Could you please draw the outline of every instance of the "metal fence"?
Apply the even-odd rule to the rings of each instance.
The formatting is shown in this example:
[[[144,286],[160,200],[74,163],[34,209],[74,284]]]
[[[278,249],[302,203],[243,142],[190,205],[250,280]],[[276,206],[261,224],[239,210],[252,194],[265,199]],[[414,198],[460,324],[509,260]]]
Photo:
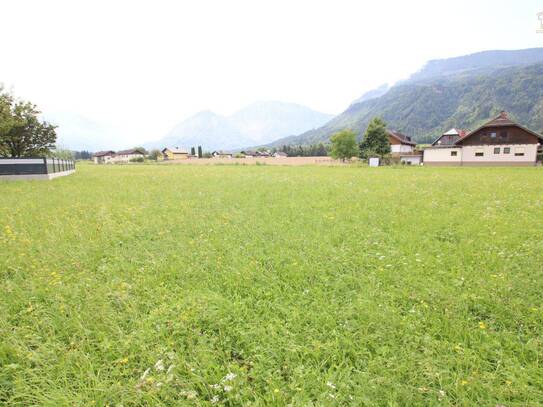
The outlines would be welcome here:
[[[53,158],[48,158],[42,157],[40,158],[0,158],[0,175],[43,175],[61,173],[75,170],[75,162],[72,160],[64,160]]]

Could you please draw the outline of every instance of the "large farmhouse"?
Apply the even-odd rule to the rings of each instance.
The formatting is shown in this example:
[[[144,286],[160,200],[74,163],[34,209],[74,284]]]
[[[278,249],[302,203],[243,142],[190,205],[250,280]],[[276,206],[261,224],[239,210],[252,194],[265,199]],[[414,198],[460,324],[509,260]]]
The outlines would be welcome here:
[[[97,164],[112,163],[114,159],[115,155],[114,151],[108,150],[110,151],[102,151],[96,152],[93,156],[94,163]]]
[[[432,145],[424,150],[424,164],[430,166],[448,166],[452,165],[475,166],[536,166],[538,151],[543,143],[543,136],[536,133],[516,123],[509,118],[506,112],[502,112],[499,116],[473,131],[468,133],[460,130],[453,129],[439,137]]]
[[[189,154],[187,151],[183,150],[178,147],[175,148],[165,148],[162,150],[163,158],[167,160],[189,159]]]
[[[144,152],[139,149],[128,149],[130,150],[125,150],[119,151],[115,154],[114,161],[115,162],[117,162],[126,163],[136,159],[143,159],[145,156]]]

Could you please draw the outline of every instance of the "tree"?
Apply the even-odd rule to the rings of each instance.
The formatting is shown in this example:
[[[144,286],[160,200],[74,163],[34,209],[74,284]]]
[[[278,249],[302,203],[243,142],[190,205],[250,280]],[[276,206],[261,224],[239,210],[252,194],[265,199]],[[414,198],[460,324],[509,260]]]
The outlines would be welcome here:
[[[198,158],[202,158],[203,157],[202,148],[201,146],[198,146]]]
[[[191,147],[191,155],[194,156],[196,155],[195,148],[196,147]]]
[[[35,105],[28,102],[17,100],[11,95],[0,90],[0,157],[29,157],[34,156],[49,155],[54,148],[57,137],[54,126],[38,118],[40,112]]]
[[[60,146],[56,146],[55,148],[50,154],[52,157],[65,160],[72,160],[76,157],[75,156],[74,152],[70,150]]]
[[[331,156],[335,159],[341,159],[342,161],[349,160],[358,153],[358,148],[356,140],[356,134],[351,130],[343,130],[334,134],[331,138],[332,145],[331,152]]]
[[[386,129],[387,125],[381,118],[373,118],[369,124],[363,139],[360,145],[360,157],[366,159],[372,156],[377,156],[381,157],[390,154],[390,143],[388,138],[388,134]]]
[[[160,150],[156,149],[154,149],[150,151],[148,155],[148,158],[152,160],[158,161],[162,154]]]
[[[143,147],[134,147],[134,150],[138,151],[144,155],[148,155],[148,151]]]

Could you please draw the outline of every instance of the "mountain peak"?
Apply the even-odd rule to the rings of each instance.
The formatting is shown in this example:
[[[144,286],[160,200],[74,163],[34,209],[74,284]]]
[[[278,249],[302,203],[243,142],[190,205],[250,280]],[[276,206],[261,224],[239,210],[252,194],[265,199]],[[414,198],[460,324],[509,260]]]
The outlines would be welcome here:
[[[257,101],[226,117],[209,110],[199,112],[176,125],[166,137],[156,142],[144,144],[148,148],[171,145],[177,145],[187,148],[196,145],[201,145],[207,150],[229,150],[267,143],[285,136],[296,134],[321,126],[334,116],[318,112],[299,104],[274,101]]]

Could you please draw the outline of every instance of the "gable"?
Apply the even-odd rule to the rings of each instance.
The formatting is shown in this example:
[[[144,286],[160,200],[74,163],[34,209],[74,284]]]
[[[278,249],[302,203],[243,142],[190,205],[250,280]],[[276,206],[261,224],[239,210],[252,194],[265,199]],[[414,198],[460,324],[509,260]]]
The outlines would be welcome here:
[[[462,139],[458,140],[455,144],[464,146],[473,145],[488,145],[511,144],[537,144],[542,141],[536,134],[515,124],[505,124],[500,125],[488,125],[478,129]]]

